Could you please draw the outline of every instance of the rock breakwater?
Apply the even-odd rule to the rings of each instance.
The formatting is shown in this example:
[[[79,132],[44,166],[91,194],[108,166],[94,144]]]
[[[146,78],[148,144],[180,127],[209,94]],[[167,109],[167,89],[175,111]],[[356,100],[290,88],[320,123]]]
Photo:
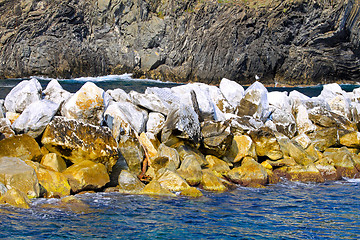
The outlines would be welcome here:
[[[360,177],[360,91],[344,92],[338,84],[325,84],[320,95],[310,98],[296,91],[286,92],[269,92],[258,80],[246,89],[234,81],[223,79],[218,87],[199,83],[191,83],[170,88],[149,87],[143,94],[135,91],[127,93],[120,89],[104,91],[93,83],[87,82],[74,94],[65,91],[56,80],[52,80],[44,91],[34,77],[15,86],[1,103],[0,111],[0,202],[27,208],[31,205],[28,198],[41,197],[59,197],[91,191],[113,191],[125,194],[145,194],[177,197],[177,192],[184,196],[197,197],[202,195],[201,190],[221,192],[233,189],[238,184],[248,187],[263,187],[287,179],[291,181],[316,182]]]

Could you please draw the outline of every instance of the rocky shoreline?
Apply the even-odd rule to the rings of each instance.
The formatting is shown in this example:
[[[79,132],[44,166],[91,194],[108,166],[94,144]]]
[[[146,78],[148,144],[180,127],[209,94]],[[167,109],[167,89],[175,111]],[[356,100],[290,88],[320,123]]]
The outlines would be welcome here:
[[[239,185],[258,188],[284,180],[308,182],[320,182],[360,177],[360,134],[358,130],[360,122],[360,89],[345,93],[338,84],[326,84],[319,96],[310,98],[296,91],[286,92],[269,92],[258,80],[245,90],[239,83],[223,78],[219,87],[198,83],[191,83],[170,88],[149,87],[143,94],[133,91],[127,93],[121,89],[105,91],[88,81],[75,93],[68,93],[56,80],[52,80],[44,90],[36,78],[18,83],[0,104],[0,203],[6,203],[17,207],[30,208],[30,198],[63,198],[62,202],[79,203],[72,195],[95,191],[118,192],[125,194],[144,194],[148,195],[201,197],[203,191],[225,192]]]

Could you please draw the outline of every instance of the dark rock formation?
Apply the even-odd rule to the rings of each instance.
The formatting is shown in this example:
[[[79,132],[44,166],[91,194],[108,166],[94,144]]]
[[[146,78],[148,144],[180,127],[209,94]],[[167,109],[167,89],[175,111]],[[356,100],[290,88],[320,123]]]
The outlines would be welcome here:
[[[224,77],[246,84],[254,81],[254,75],[260,76],[263,83],[311,84],[338,81],[356,81],[360,76],[360,2],[353,0],[330,1],[288,0],[261,1],[221,0],[214,1],[176,0],[96,0],[51,0],[1,0],[0,5],[0,77],[22,77],[34,75],[44,75],[54,77],[70,77],[133,72],[137,77],[144,76],[179,81],[201,81],[209,83],[217,83]]]

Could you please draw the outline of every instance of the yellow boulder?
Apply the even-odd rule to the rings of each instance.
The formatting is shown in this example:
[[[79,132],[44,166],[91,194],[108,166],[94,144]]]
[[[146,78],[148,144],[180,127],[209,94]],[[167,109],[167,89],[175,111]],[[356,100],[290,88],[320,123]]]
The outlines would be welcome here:
[[[28,209],[29,207],[30,209],[30,201],[26,195],[22,192],[15,188],[11,188],[13,189],[9,189],[1,198],[0,196],[0,204],[8,204],[15,207]]]

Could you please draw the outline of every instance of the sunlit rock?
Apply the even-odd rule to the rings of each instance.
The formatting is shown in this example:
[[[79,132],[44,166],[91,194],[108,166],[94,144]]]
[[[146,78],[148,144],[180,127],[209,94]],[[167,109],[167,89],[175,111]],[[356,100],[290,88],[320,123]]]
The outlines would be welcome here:
[[[270,113],[269,111],[268,92],[266,88],[259,82],[254,82],[250,87],[246,89],[244,97],[241,100],[236,112],[238,116],[251,116],[258,120],[265,122]]]
[[[341,147],[343,148],[329,148],[325,150],[324,155],[326,157],[327,157],[332,160],[337,171],[339,175],[339,176],[344,177],[352,178],[360,171],[355,167],[356,163],[354,162],[352,153],[345,147]]]
[[[123,101],[131,102],[131,99],[129,95],[122,89],[118,88],[118,89],[111,90],[107,90],[106,93],[110,95],[114,101],[119,102],[125,102]]]
[[[309,119],[316,124],[322,127],[330,128],[333,127],[337,127],[335,128],[350,130],[357,131],[357,128],[355,124],[351,122],[346,118],[340,115],[322,108],[318,107],[309,110]]]
[[[209,154],[216,155],[214,156],[220,157],[224,156],[226,152],[229,148],[231,145],[233,137],[230,127],[227,123],[222,122],[218,122],[206,121],[204,122],[203,122],[201,126],[202,126],[201,131],[203,139],[203,144],[206,152]]]
[[[53,198],[55,197],[57,198],[65,196],[70,195],[71,188],[68,182],[68,180],[66,176],[59,172],[55,171],[52,170],[43,165],[36,162],[29,161],[25,162],[34,169],[36,173],[39,182],[42,187],[46,190],[45,193],[45,197],[49,198]]]
[[[300,165],[296,165],[294,166],[282,167],[275,170],[274,171],[278,176],[284,177],[291,181],[310,182],[324,182],[324,178],[322,176],[320,172],[315,166],[315,165],[304,166]]]
[[[292,109],[291,100],[287,93],[288,92],[282,92],[274,91],[268,93],[268,99],[270,108],[275,109],[273,108],[278,109],[289,114],[293,113],[292,112]]]
[[[222,182],[211,170],[206,169],[201,172],[203,172],[202,177],[200,184],[200,185],[204,190],[209,191],[223,192],[229,189],[227,189],[227,188]]]
[[[105,101],[110,99],[105,97],[106,94],[103,89],[97,87],[94,83],[90,82],[86,82],[79,90],[66,101],[62,107],[62,115],[69,119],[81,120],[91,124],[100,125],[103,118],[103,114],[108,102]]]
[[[320,98],[324,98],[327,103],[329,104],[331,111],[348,118],[350,117],[350,107],[351,99],[349,98],[347,93],[343,90],[341,88],[337,83],[333,83],[331,84],[327,84],[323,85],[323,89],[320,95],[319,96]]]
[[[241,99],[244,97],[244,88],[239,84],[234,81],[228,80],[230,79],[223,78],[220,83],[219,87],[222,93],[227,100],[232,106],[233,108],[237,108],[240,104]]]
[[[186,189],[190,188],[189,184],[177,173],[173,171],[166,169],[165,171],[157,180],[163,188],[167,189],[171,191],[182,191]]]
[[[226,160],[233,163],[240,162],[243,158],[247,156],[251,157],[256,158],[257,156],[254,143],[250,137],[251,136],[245,135],[235,135],[232,141],[232,144],[225,156]]]
[[[283,157],[283,154],[278,143],[274,133],[268,128],[264,127],[257,130],[253,131],[250,132],[250,136],[255,145],[255,148],[257,156],[266,156],[270,158],[272,160],[277,160]]]
[[[184,196],[194,198],[202,197],[203,195],[201,191],[194,187],[190,187],[190,188],[184,190],[179,194],[182,196]]]
[[[141,172],[142,168],[142,164],[144,157],[144,150],[139,141],[137,137],[135,132],[133,130],[127,135],[123,135],[120,139],[118,144],[118,148],[125,160],[128,166],[130,171],[138,176]]]
[[[46,99],[58,104],[59,104],[60,107],[65,101],[69,99],[72,95],[71,93],[63,89],[62,87],[56,79],[52,79],[48,84],[46,88],[43,92],[45,96],[43,97]]]
[[[244,132],[248,132],[252,130],[255,130],[264,126],[264,123],[249,116],[244,116],[240,117],[236,115],[232,114],[225,114],[226,118],[230,124],[231,127],[233,132],[238,132],[236,133],[243,134]]]
[[[339,180],[341,177],[334,166],[335,165],[333,161],[333,160],[328,157],[324,157],[315,162],[315,167],[319,170],[321,174],[324,179],[330,181]]]
[[[187,155],[182,161],[180,167],[177,171],[181,177],[185,179],[189,185],[190,184],[191,186],[195,186],[197,185],[201,182],[202,176],[202,172],[200,163],[191,155]]]
[[[179,143],[176,148],[177,151],[179,155],[181,161],[183,161],[186,157],[190,156],[197,161],[200,165],[202,167],[206,166],[208,164],[206,160],[204,155],[198,150],[192,147],[187,145],[184,143]]]
[[[48,153],[43,156],[40,163],[45,166],[53,170],[53,171],[62,172],[67,168],[66,164],[63,158],[57,154],[55,153]]]
[[[216,107],[222,112],[220,113],[233,113],[235,109],[232,104],[228,101],[226,97],[225,98],[222,92],[218,87],[214,86],[207,85],[209,91],[210,97],[210,98]],[[215,116],[215,120],[216,119],[220,118],[220,116]]]
[[[317,150],[322,151],[332,146],[337,145],[339,141],[338,138],[338,132],[336,128],[324,128],[324,129],[312,132],[312,133],[307,134]]]
[[[211,155],[207,155],[206,158],[206,159],[208,163],[207,167],[211,170],[211,171],[216,172],[220,174],[224,174],[231,170],[228,163],[216,157]]]
[[[291,138],[295,135],[297,131],[295,118],[294,117],[291,112],[287,111],[282,111],[284,110],[276,108],[274,109],[273,109],[271,114],[269,118],[271,119],[275,126],[275,130],[279,132],[284,134],[290,138]]]
[[[91,190],[98,189],[106,185],[110,180],[106,167],[102,164],[93,162],[88,160],[83,161],[75,164],[67,168],[63,173],[68,179],[70,185],[73,192],[79,192],[85,190]]]
[[[308,133],[316,130],[317,128],[309,118],[309,114],[308,111],[304,105],[300,104],[295,108],[295,110],[296,114],[295,119],[297,129],[300,134],[303,133]]]
[[[305,134],[304,133],[300,134],[293,138],[292,140],[296,141],[300,146],[304,149],[308,148],[311,143],[311,142],[310,138]]]
[[[156,180],[152,180],[149,184],[144,187],[140,193],[141,194],[149,195],[162,196],[176,197],[176,195],[167,189],[162,187],[160,183]]]
[[[17,157],[25,161],[26,160],[40,161],[42,156],[41,155],[39,144],[35,141],[36,140],[28,135],[24,134],[23,135],[19,135],[10,137],[2,140],[0,142],[0,157]]]
[[[177,169],[180,165],[180,159],[179,154],[176,149],[169,147],[162,143],[161,143],[158,149],[157,156],[158,157],[166,157],[170,160],[169,161],[173,163],[175,168]]]
[[[160,113],[151,112],[150,114],[149,112],[148,120],[146,124],[146,131],[149,132],[154,133],[152,134],[156,135],[161,132],[163,127],[164,127],[165,119],[164,115]]]
[[[12,129],[10,121],[6,118],[0,118],[0,140],[14,136],[15,134],[14,130]]]
[[[0,157],[0,181],[5,185],[7,189],[11,189],[15,188],[24,193],[30,198],[34,198],[39,197],[40,188],[37,176],[33,168],[29,166],[22,160],[18,158],[14,157]]]
[[[30,201],[26,195],[26,194],[22,192],[15,188],[11,189],[9,189],[4,195],[0,197],[0,204],[8,204],[14,207],[29,209],[30,207]]]
[[[138,178],[136,175],[126,170],[122,170],[119,176],[118,181],[119,187],[119,191],[120,193],[133,194],[141,192],[141,191],[145,186]]]
[[[5,118],[9,120],[12,125],[21,114],[19,113],[10,112],[6,112],[5,115],[7,117]]]
[[[34,138],[40,136],[46,127],[50,122],[55,115],[59,108],[59,104],[53,102],[48,100],[41,100],[32,103],[26,107],[26,108],[22,113],[16,120],[12,125],[12,128],[18,133],[25,133],[29,135]]]
[[[360,132],[356,131],[340,130],[338,130],[339,140],[340,145],[353,148],[360,148]]]
[[[153,94],[145,94],[139,93],[135,91],[130,91],[129,95],[131,99],[134,104],[142,107],[154,112],[158,112],[164,114],[164,115],[168,115],[171,110],[168,105],[163,102],[157,95]]]
[[[153,144],[144,132],[143,132],[139,135],[138,139],[141,145],[145,150],[147,155],[150,159],[149,160],[153,159],[156,155],[157,157],[157,151],[154,145]]]
[[[130,102],[126,101],[120,102],[111,102],[106,110],[104,114],[104,119],[107,125],[112,131],[114,137],[117,141],[123,135],[129,134],[130,130],[131,129],[135,130],[138,134],[145,131],[146,122],[148,118],[148,114],[147,111],[141,109]]]
[[[13,88],[7,96],[6,96],[4,104],[5,107],[7,112],[9,112],[20,113],[24,111],[26,107],[30,105],[32,103],[41,100],[42,88],[38,80],[34,78],[30,79],[32,80],[25,80],[21,82]]]
[[[79,163],[85,160],[89,160],[104,164],[110,173],[112,168],[118,160],[118,146],[109,129],[108,128],[96,126],[74,120],[70,120],[63,117],[55,117],[46,128],[43,134],[41,142],[50,152],[56,153],[74,163]]]
[[[227,177],[233,182],[240,184],[244,186],[250,186],[256,184],[265,185],[268,181],[268,177],[266,169],[252,158],[250,157],[245,157],[242,161],[241,166],[239,167],[234,168],[227,173]]]

